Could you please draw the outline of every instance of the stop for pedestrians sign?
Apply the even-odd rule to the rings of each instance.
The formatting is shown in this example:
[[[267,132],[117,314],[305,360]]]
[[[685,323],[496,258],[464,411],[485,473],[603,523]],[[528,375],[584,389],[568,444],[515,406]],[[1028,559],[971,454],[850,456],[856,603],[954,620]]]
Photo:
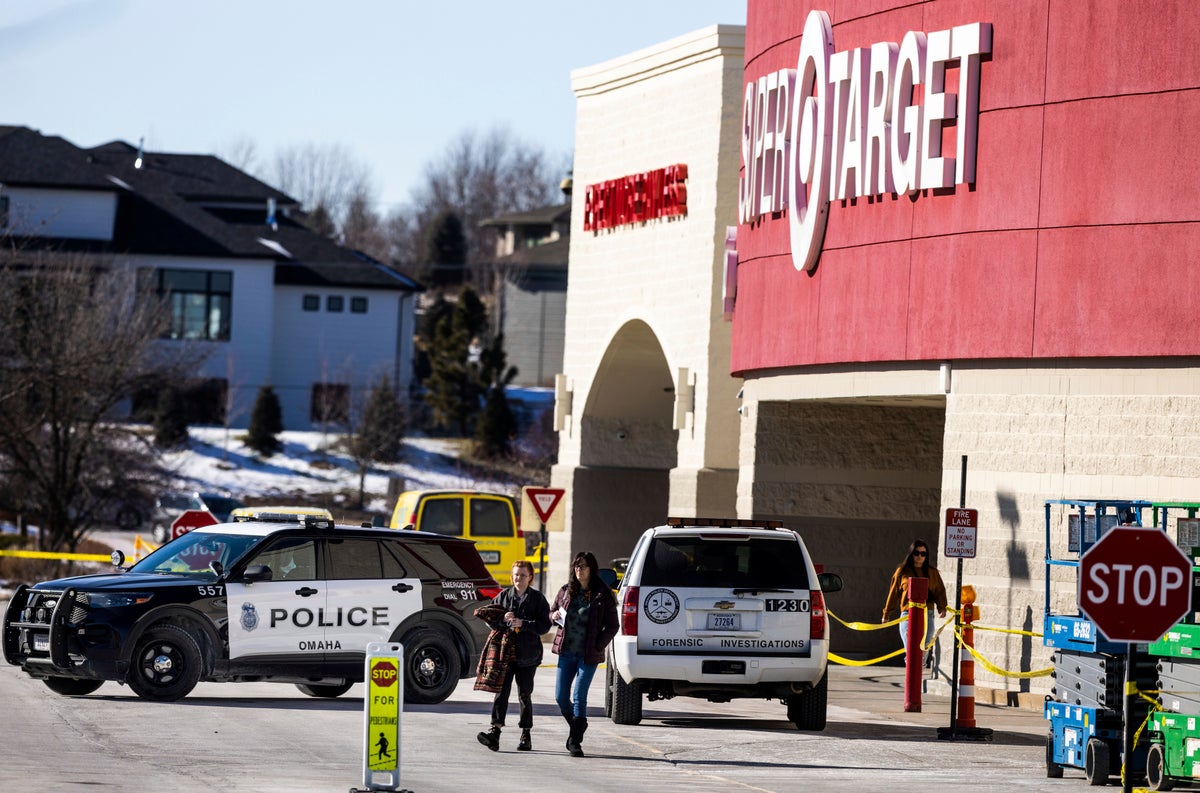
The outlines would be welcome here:
[[[1081,611],[1094,622],[1103,635],[1113,642],[1148,642],[1156,640],[1192,610],[1191,562],[1162,530],[1138,527],[1112,527],[1081,556],[1079,566],[1078,600]]]

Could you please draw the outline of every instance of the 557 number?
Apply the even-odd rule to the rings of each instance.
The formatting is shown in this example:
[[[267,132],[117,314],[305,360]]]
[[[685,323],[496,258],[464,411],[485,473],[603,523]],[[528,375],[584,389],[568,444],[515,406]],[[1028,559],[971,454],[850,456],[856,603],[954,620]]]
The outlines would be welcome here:
[[[198,593],[202,596],[220,596],[224,594],[223,585],[202,585],[197,587]]]

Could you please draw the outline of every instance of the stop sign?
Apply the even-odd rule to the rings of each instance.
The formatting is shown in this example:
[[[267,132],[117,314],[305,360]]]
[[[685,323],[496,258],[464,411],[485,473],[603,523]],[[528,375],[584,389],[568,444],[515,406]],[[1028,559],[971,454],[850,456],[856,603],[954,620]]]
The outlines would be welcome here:
[[[1135,527],[1113,527],[1080,558],[1078,599],[1081,611],[1094,622],[1103,635],[1113,642],[1148,642],[1156,640],[1191,610],[1191,562],[1161,529]]]
[[[375,662],[371,669],[370,676],[372,682],[376,685],[382,687],[389,687],[396,683],[398,678],[398,671],[395,665],[386,659],[382,659]]]
[[[175,518],[171,525],[171,538],[175,539],[192,530],[220,523],[211,512],[206,510],[188,509]]]

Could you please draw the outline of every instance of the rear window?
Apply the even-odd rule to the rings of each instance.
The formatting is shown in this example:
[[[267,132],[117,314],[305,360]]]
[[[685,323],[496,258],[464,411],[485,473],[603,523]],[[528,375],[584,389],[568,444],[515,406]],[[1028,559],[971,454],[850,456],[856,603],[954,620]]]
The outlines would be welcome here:
[[[419,542],[386,542],[387,550],[413,574],[423,579],[462,580],[492,578],[472,543],[435,541]]]
[[[471,518],[471,531],[473,536],[492,537],[513,537],[515,533],[509,506],[506,500],[487,498],[472,498],[470,502]]]
[[[461,497],[452,498],[435,498],[427,499],[423,505],[419,519],[419,530],[450,536],[463,536],[463,501]]]
[[[807,569],[800,545],[791,537],[782,535],[779,539],[754,537],[735,541],[724,541],[695,536],[655,537],[647,555],[640,582],[642,586],[689,587],[741,587],[752,586],[765,588],[808,589]]]

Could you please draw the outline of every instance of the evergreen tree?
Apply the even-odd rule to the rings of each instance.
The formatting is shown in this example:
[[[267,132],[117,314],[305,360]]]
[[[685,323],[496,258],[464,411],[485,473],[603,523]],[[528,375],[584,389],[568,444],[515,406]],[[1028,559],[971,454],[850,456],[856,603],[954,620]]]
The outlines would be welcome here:
[[[398,397],[387,378],[383,377],[371,391],[361,417],[353,431],[346,439],[346,448],[356,464],[359,474],[359,508],[365,504],[365,478],[371,462],[395,462],[400,458],[403,447],[403,439],[406,431],[407,417],[404,404]]]
[[[403,440],[407,427],[406,408],[385,376],[376,385],[371,391],[356,430],[349,439],[351,455],[358,460],[389,463],[399,460],[403,447]]]
[[[508,402],[506,388],[518,373],[517,367],[508,367],[503,334],[498,334],[481,355],[480,381],[485,393],[485,404],[476,429],[477,454],[485,458],[507,456],[511,451],[512,440],[517,431],[517,422]]]
[[[426,382],[426,406],[436,427],[457,430],[461,438],[468,436],[472,420],[479,413],[481,390],[480,379],[480,341],[488,326],[487,311],[477,293],[469,286],[463,286],[453,311],[438,322],[430,341],[429,354],[430,374]]]
[[[425,261],[433,265],[432,282],[438,285],[461,283],[467,260],[467,241],[460,216],[451,209],[443,209],[434,219],[430,227],[425,240],[424,255]]]
[[[261,456],[270,456],[281,450],[282,444],[277,436],[283,431],[281,406],[278,397],[270,386],[263,386],[259,389],[253,408],[246,438],[246,445]]]
[[[181,392],[175,387],[165,387],[160,392],[153,419],[154,439],[155,445],[164,449],[175,449],[187,445],[189,439],[186,409]]]

